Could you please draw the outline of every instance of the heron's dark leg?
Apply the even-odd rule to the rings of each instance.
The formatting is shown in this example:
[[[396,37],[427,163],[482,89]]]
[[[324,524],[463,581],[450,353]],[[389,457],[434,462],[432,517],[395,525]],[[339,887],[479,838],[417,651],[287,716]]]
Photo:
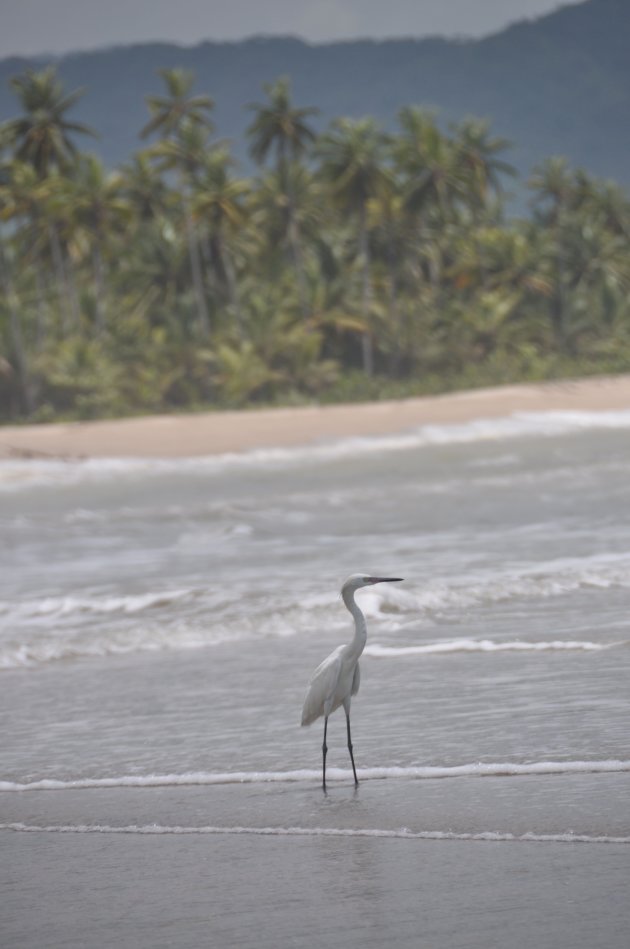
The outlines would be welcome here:
[[[323,758],[323,778],[322,782],[323,790],[326,791],[326,763],[327,747],[326,740],[327,730],[328,716],[325,716],[324,736],[322,748]]]
[[[359,782],[358,781],[355,765],[353,754],[353,747],[351,737],[350,721],[350,717],[349,710],[346,710],[347,730],[348,748],[350,755],[354,777],[355,787],[358,787]]]

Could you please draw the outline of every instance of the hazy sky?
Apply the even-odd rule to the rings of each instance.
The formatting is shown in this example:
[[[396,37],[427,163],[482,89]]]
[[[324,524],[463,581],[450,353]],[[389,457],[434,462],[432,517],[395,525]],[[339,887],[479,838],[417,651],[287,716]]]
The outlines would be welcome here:
[[[564,5],[556,0],[0,0],[0,57],[14,54],[53,53],[159,39],[191,45],[206,39],[236,39],[261,33],[297,35],[315,42],[345,38],[364,37],[421,36],[429,34],[478,36],[495,31],[516,20],[541,15]]]

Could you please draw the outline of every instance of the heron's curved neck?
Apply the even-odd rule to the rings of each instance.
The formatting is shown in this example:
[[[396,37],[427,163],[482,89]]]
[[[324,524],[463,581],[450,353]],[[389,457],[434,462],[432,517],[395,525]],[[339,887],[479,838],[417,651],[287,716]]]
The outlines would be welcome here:
[[[354,618],[355,626],[355,635],[349,647],[351,652],[358,658],[362,653],[366,643],[367,634],[367,630],[365,618],[362,612],[354,600],[354,589],[342,590],[342,596],[344,603]]]

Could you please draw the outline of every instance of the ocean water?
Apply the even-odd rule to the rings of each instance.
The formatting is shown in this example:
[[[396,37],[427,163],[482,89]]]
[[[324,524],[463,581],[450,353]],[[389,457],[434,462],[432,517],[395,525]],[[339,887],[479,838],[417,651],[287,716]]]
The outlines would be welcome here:
[[[204,872],[227,907],[241,886],[239,913],[208,911],[207,929],[223,945],[322,945],[343,932],[345,945],[422,945],[400,876],[402,865],[422,879],[425,853],[438,872],[424,881],[440,918],[424,915],[436,945],[486,946],[496,923],[491,904],[475,934],[465,928],[466,901],[448,904],[447,894],[457,872],[450,847],[462,847],[464,865],[481,866],[498,847],[487,869],[488,887],[503,886],[524,933],[546,898],[533,885],[555,860],[569,861],[573,903],[582,904],[587,870],[598,871],[588,904],[608,947],[627,945],[626,884],[630,865],[630,411],[607,413],[545,413],[423,429],[393,437],[180,461],[6,462],[0,465],[0,702],[3,720],[0,761],[0,839],[14,848],[18,878],[34,880],[41,917],[26,910],[21,886],[7,930],[19,945],[74,945],[67,913],[51,923],[67,895],[45,855],[83,870],[87,881],[109,846],[113,882],[152,845],[198,882]],[[360,691],[352,706],[353,740],[361,788],[352,788],[342,712],[330,719],[328,796],[320,791],[322,724],[299,728],[301,705],[312,669],[353,631],[338,590],[346,574],[362,571],[406,578],[356,594],[369,624]],[[330,913],[330,895],[312,885],[348,862],[354,886],[346,913],[335,903],[336,928],[303,931],[314,898]],[[182,915],[174,936],[160,942],[150,928],[120,929],[116,945],[200,945],[198,907]],[[536,945],[593,946],[593,933],[579,913],[563,917],[564,889],[548,907],[559,935]],[[169,876],[149,860],[147,899],[160,920]],[[75,945],[104,945],[98,923],[111,928],[111,915],[95,918],[83,894],[84,927]],[[377,892],[384,903],[369,940],[361,916]],[[268,860],[284,881],[280,904],[264,877]],[[522,906],[514,895],[530,892],[516,873],[525,854],[533,890]],[[276,905],[272,931],[262,924]],[[301,891],[294,882],[310,866]],[[250,881],[246,861],[260,870]],[[549,894],[561,885],[552,873]]]

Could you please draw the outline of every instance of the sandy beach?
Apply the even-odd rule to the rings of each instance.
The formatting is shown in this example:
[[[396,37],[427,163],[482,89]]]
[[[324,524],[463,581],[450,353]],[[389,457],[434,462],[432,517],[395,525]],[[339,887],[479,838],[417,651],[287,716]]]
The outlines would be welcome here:
[[[369,403],[152,416],[113,420],[1,427],[0,432],[0,459],[38,457],[64,458],[101,457],[189,457],[245,451],[268,447],[287,447],[346,437],[388,435],[428,424],[457,424],[480,418],[497,418],[520,412],[535,413],[549,411],[606,411],[630,408],[630,374],[538,384],[518,385],[465,391],[437,396]]]

